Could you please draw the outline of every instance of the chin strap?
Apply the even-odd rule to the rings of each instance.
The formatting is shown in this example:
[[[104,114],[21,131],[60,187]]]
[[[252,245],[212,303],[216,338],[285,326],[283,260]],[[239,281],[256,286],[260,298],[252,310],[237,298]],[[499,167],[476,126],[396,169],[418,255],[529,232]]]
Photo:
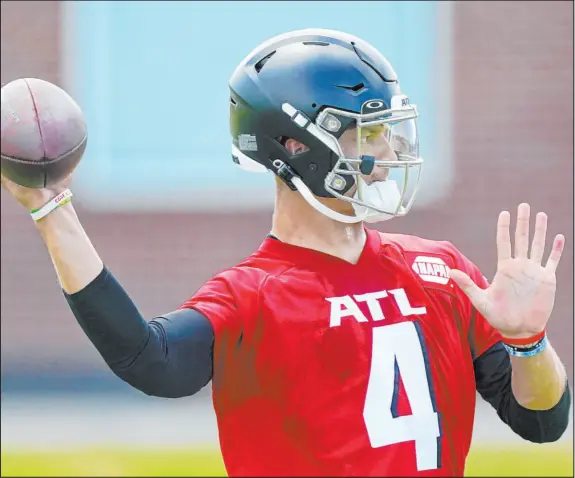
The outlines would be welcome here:
[[[290,180],[304,198],[314,209],[332,219],[341,222],[351,224],[361,222],[365,219],[366,215],[360,217],[356,216],[349,216],[334,211],[319,201],[299,177],[295,176]]]

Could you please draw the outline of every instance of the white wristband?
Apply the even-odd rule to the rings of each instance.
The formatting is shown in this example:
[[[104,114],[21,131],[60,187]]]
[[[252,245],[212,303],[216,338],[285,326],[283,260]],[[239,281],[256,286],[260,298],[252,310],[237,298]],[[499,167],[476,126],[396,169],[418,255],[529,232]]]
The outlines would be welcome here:
[[[66,189],[66,190],[59,194],[39,209],[34,210],[30,211],[33,220],[37,222],[59,207],[69,202],[72,198],[73,194],[70,189]]]

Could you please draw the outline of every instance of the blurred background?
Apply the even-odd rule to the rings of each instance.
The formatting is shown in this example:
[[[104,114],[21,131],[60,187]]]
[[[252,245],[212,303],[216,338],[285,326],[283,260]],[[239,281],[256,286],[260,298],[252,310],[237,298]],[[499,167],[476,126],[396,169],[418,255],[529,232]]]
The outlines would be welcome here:
[[[549,336],[573,376],[573,2],[474,2],[111,2],[1,1],[1,83],[21,77],[39,77],[62,86],[74,96],[86,114],[90,136],[88,150],[74,178],[75,203],[83,223],[100,254],[148,318],[174,309],[192,295],[206,279],[253,252],[270,228],[273,192],[272,176],[245,173],[232,165],[228,129],[228,80],[235,67],[258,43],[281,32],[310,27],[337,29],[361,36],[383,52],[395,66],[404,90],[420,110],[422,153],[426,161],[421,195],[409,216],[379,225],[378,229],[452,241],[491,278],[495,271],[495,222],[501,209],[514,210],[522,200],[550,215],[549,236],[563,232],[568,242],[558,273],[558,293]],[[2,192],[1,215],[2,476],[64,474],[82,475],[223,474],[209,387],[194,397],[177,401],[146,397],[113,376],[77,324],[60,292],[49,258],[27,214]],[[480,400],[468,475],[573,475],[573,432],[571,428],[559,443],[541,446],[528,444],[514,436]]]

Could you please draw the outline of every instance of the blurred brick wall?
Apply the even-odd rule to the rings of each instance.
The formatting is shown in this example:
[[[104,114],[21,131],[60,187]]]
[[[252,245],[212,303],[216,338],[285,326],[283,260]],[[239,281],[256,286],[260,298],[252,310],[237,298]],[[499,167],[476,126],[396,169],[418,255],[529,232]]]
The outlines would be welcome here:
[[[494,226],[500,209],[514,210],[520,201],[529,201],[535,211],[544,210],[550,214],[550,236],[562,231],[569,239],[558,274],[558,295],[550,335],[572,374],[573,332],[573,223],[573,4],[568,2],[461,2],[454,5],[453,153],[456,159],[456,184],[448,200],[431,210],[417,210],[404,219],[387,222],[380,229],[451,240],[491,278],[495,265]],[[100,253],[147,317],[174,309],[214,273],[249,254],[269,230],[270,212],[238,215],[102,215],[90,214],[79,207],[83,223]],[[42,371],[46,373],[66,370],[101,373],[104,364],[78,328],[57,286],[51,263],[28,217],[2,192],[1,268],[2,362],[4,372]],[[59,15],[57,2],[1,2],[1,82],[24,76],[36,76],[61,84],[59,54]]]

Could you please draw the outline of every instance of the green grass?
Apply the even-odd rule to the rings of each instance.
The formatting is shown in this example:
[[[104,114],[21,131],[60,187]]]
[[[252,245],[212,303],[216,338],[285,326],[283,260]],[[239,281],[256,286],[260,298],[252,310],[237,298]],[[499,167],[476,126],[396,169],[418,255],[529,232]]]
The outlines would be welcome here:
[[[544,445],[528,444],[517,446],[491,446],[479,445],[473,446],[468,458],[465,476],[520,476],[524,477],[547,476],[573,476],[573,442],[563,442],[559,444],[548,444]]]
[[[226,476],[220,454],[216,451],[203,451],[182,449],[177,451],[135,450],[104,448],[92,448],[83,450],[47,452],[39,452],[12,450],[2,450],[1,457],[2,476]],[[526,445],[519,447],[491,446],[493,447],[475,446],[469,456],[466,476],[573,476],[573,448],[571,442],[559,445]]]
[[[176,451],[138,450],[103,448],[92,448],[83,450],[67,451],[43,452],[1,451],[1,475],[6,476],[226,476],[224,465],[219,452],[180,449]]]

